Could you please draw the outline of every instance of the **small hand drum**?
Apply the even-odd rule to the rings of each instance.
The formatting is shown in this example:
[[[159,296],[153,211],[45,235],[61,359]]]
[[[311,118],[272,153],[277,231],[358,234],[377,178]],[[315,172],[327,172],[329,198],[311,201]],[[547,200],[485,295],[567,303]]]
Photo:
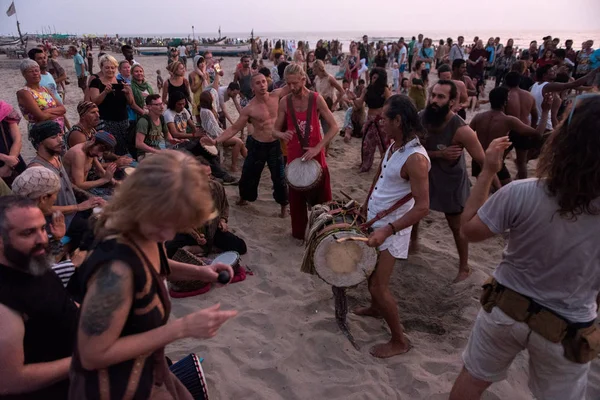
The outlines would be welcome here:
[[[291,188],[300,191],[308,191],[316,187],[320,182],[323,175],[323,171],[321,165],[317,161],[313,159],[303,162],[301,158],[297,158],[289,163],[286,167],[285,172],[286,181]]]
[[[135,172],[136,169],[133,167],[127,167],[123,169],[124,172],[126,176],[130,176],[131,174]]]
[[[240,265],[240,256],[238,252],[232,251],[228,251],[223,253],[218,256],[213,260],[213,264],[220,263],[224,264],[229,265],[233,268],[235,274],[238,270]]]
[[[218,150],[216,146],[212,146],[206,145],[201,144],[201,145],[206,151],[212,155],[217,156],[218,154]]]

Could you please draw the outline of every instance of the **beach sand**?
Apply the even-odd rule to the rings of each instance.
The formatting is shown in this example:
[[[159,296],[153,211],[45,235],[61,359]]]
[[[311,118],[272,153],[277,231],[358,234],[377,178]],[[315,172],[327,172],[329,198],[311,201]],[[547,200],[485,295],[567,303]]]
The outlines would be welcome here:
[[[350,313],[348,319],[349,327],[361,349],[356,351],[336,326],[331,287],[317,277],[301,273],[300,268],[304,247],[291,237],[290,220],[277,217],[279,208],[273,199],[269,173],[266,167],[260,184],[258,200],[247,207],[234,206],[238,193],[237,187],[226,187],[231,207],[229,225],[231,230],[246,240],[249,252],[241,260],[255,273],[243,282],[212,290],[205,295],[184,299],[173,299],[172,318],[181,317],[192,311],[219,303],[223,309],[238,309],[239,315],[222,327],[217,336],[210,340],[183,339],[168,346],[167,353],[174,361],[193,351],[204,358],[203,368],[207,376],[211,399],[345,399],[420,399],[445,400],[462,365],[461,356],[479,307],[480,286],[500,260],[504,242],[502,236],[470,245],[470,265],[475,271],[466,281],[452,285],[459,260],[451,233],[442,214],[433,212],[421,222],[421,250],[406,261],[398,261],[391,280],[391,289],[398,302],[401,319],[414,347],[408,354],[381,361],[369,355],[370,346],[389,340],[389,330],[383,320],[358,317]],[[348,146],[339,136],[332,143],[328,161],[334,198],[341,198],[341,189],[362,203],[372,181],[376,168],[369,173],[359,175],[357,165],[360,161],[360,141],[354,138]],[[515,359],[506,381],[492,385],[482,399],[524,400],[533,398],[527,386],[528,355],[524,352]],[[16,92],[25,82],[17,69],[19,63],[0,56],[0,98],[16,106]],[[77,86],[72,60],[61,59],[71,81],[67,89],[66,104],[70,121],[77,122],[76,106],[83,96]],[[167,79],[166,58],[136,56],[136,60],[144,65],[147,79],[155,86],[157,68]],[[350,309],[370,302],[367,286],[365,282],[347,291]],[[600,399],[600,362],[592,363],[588,399]],[[221,64],[226,72],[223,84],[230,83],[237,59],[227,57]],[[26,136],[26,125],[23,121],[20,126],[24,136],[24,157],[29,160],[34,154]],[[336,118],[341,125],[343,112],[335,112]],[[514,163],[508,160],[507,165],[515,175]],[[335,73],[338,67],[328,66],[329,73]]]

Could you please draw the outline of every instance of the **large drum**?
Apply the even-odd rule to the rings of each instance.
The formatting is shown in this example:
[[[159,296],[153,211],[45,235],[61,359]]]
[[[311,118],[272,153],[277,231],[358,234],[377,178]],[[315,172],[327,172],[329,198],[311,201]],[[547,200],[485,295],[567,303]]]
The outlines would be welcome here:
[[[318,186],[321,181],[323,173],[322,167],[317,161],[313,159],[303,162],[301,158],[297,158],[289,163],[286,167],[285,172],[285,177],[289,186],[294,189],[300,191],[308,191]]]
[[[375,248],[367,246],[367,236],[359,229],[359,225],[365,221],[359,213],[357,208],[345,209],[338,203],[329,203],[330,211],[327,212],[332,218],[323,224],[312,240],[308,248],[312,253],[312,260],[316,274],[323,280],[334,287],[343,288],[357,285],[367,279],[371,274],[376,266],[378,254]]]

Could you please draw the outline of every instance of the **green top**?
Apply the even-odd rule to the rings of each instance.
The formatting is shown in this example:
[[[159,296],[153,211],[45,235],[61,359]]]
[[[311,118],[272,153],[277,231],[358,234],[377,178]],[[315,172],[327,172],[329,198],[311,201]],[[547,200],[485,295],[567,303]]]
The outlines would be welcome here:
[[[167,125],[162,116],[161,116],[159,125],[154,124],[149,117],[145,116],[139,119],[136,126],[136,133],[141,133],[145,135],[144,143],[149,146],[156,149],[162,149],[166,148],[165,137],[167,136],[168,130]],[[141,155],[146,153],[142,150],[137,152]]]

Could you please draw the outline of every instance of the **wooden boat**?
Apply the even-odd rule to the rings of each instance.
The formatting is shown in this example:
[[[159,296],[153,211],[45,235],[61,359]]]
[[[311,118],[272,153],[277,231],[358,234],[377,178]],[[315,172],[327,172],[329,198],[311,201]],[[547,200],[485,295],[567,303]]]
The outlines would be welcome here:
[[[169,48],[165,46],[149,46],[147,47],[136,47],[136,49],[139,53],[140,54],[146,56],[157,56],[162,55],[167,56]]]
[[[235,44],[225,44],[226,36],[213,43],[203,43],[198,45],[198,53],[203,54],[207,52],[211,52],[215,56],[239,56],[247,54],[251,54],[251,43]]]

